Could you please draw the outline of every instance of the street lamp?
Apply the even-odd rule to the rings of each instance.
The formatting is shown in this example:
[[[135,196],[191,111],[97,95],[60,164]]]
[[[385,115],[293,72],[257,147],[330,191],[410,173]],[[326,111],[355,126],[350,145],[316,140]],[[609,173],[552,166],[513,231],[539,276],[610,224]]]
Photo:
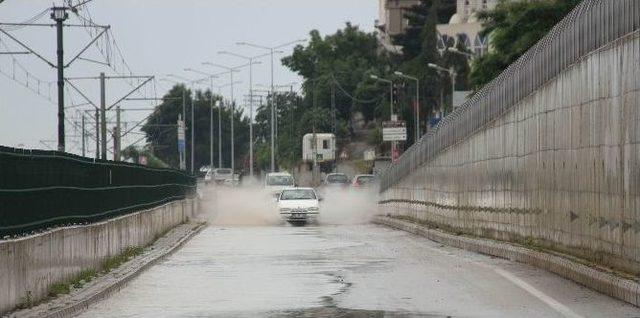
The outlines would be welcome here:
[[[390,120],[394,122],[393,105],[393,81],[386,79],[381,78],[376,75],[372,74],[371,73],[370,78],[380,82],[387,83],[389,84],[390,88]],[[393,141],[392,140],[391,147],[391,153],[392,159],[395,163],[396,158],[395,157],[397,152],[396,147],[397,149],[397,142]]]
[[[230,75],[231,97],[231,119],[230,117],[231,123],[231,166],[231,170],[235,172],[235,160],[234,129],[234,123],[235,119],[234,117],[235,113],[234,94],[234,82],[233,73],[238,71],[238,69],[250,64],[234,67],[230,67],[223,65],[215,63],[209,62],[204,62],[201,64],[205,65],[217,67],[227,70]]]
[[[191,161],[191,173],[193,176],[194,172],[195,158],[195,132],[194,134],[195,128],[195,118],[194,103],[192,98],[191,105]],[[205,79],[200,79],[194,80],[183,77],[178,75],[173,74],[169,74],[166,76],[172,77],[186,81],[190,86],[196,83],[202,82]]]
[[[447,51],[465,56],[472,60],[476,58],[477,56],[477,55],[472,53],[466,52],[461,51],[455,47],[449,47],[448,46]]]
[[[428,63],[428,67],[429,67],[438,71],[448,73],[450,77],[452,85],[452,95],[451,99],[452,103],[452,110],[454,106],[454,101],[455,85],[456,81],[455,76],[456,78],[456,73],[453,67],[449,69],[442,67],[432,63]]]
[[[390,119],[393,120],[393,112],[394,114],[393,107],[393,82],[390,80],[381,78],[376,75],[372,74],[371,73],[370,78],[381,82],[388,83],[390,86]]]
[[[237,42],[236,45],[248,46],[259,49],[268,50],[271,57],[271,94],[272,98],[271,103],[271,121],[273,124],[274,120],[275,114],[273,98],[274,90],[274,53],[276,53],[276,50],[293,44],[305,42],[306,40],[301,39],[282,44],[272,47],[264,46],[256,44],[245,42]],[[271,128],[271,160],[270,164],[271,172],[275,172],[275,143],[274,130],[274,126],[272,123]]]
[[[393,73],[399,77],[411,80],[414,80],[416,83],[416,97],[415,122],[416,126],[415,133],[415,141],[416,143],[419,139],[421,134],[420,133],[420,112],[419,91],[419,79],[416,77],[412,77],[414,76],[407,75],[399,71],[397,71]]]
[[[210,169],[213,169],[214,165],[213,164],[213,111],[214,107],[213,90],[214,85],[212,80],[219,77],[215,74],[211,74],[190,68],[185,68],[184,70],[189,72],[193,72],[199,74],[209,76],[210,82],[211,91],[210,104]]]
[[[250,170],[250,176],[253,177],[254,175],[253,162],[254,158],[253,153],[253,86],[252,67],[254,63],[254,59],[260,58],[269,55],[270,53],[250,57],[235,53],[227,51],[219,51],[218,54],[224,54],[234,56],[243,59],[247,60],[249,65],[249,79],[250,101],[249,105],[250,111],[250,152],[249,154],[250,158],[249,162]]]
[[[216,105],[217,105],[219,111],[218,126],[218,154],[219,160],[218,164],[219,168],[223,168],[222,149],[222,127],[221,129],[222,121],[222,111],[223,103],[222,101],[218,101]],[[234,82],[216,86],[217,90],[219,96],[222,96],[221,90],[222,88],[237,84],[241,84],[243,82],[241,81],[236,81]]]

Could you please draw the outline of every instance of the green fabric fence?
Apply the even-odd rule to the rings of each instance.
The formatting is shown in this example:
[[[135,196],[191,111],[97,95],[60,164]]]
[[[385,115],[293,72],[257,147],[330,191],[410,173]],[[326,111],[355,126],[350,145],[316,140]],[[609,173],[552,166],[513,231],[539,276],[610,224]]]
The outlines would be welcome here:
[[[196,183],[195,178],[181,171],[170,169],[152,168],[134,164],[93,159],[54,151],[30,150],[0,147],[0,239],[7,235],[19,234],[61,225],[92,222],[118,216],[182,199],[195,193]]]

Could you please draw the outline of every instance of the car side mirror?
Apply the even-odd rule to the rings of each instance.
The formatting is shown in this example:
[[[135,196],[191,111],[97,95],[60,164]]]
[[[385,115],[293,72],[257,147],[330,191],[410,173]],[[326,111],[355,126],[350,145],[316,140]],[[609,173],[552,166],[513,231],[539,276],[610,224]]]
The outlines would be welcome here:
[[[324,198],[323,197],[319,197],[318,200],[319,202],[324,201]]]

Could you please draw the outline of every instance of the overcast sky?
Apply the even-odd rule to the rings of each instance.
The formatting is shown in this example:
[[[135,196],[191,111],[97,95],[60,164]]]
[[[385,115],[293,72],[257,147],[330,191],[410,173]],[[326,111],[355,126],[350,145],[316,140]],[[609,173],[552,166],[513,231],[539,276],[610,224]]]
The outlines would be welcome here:
[[[324,35],[334,32],[349,21],[367,31],[372,31],[377,14],[377,0],[109,0],[95,0],[87,6],[95,24],[111,25],[111,31],[127,63],[137,75],[154,75],[161,78],[170,73],[193,78],[198,76],[182,70],[191,67],[214,73],[223,70],[201,65],[204,60],[232,66],[243,64],[242,59],[216,54],[222,49],[245,55],[258,55],[265,51],[235,45],[240,41],[272,46],[300,39],[306,39],[310,30],[317,29]],[[22,144],[28,148],[45,148],[40,140],[51,140],[50,147],[55,148],[57,132],[57,118],[55,70],[33,55],[13,55],[17,63],[8,55],[0,55],[0,145],[17,146]],[[52,4],[52,0],[6,0],[0,4],[0,22],[23,22],[40,13]],[[55,61],[55,29],[48,27],[29,27],[9,32],[26,43],[50,61]],[[65,53],[67,62],[91,39],[85,28],[65,29]],[[113,70],[94,63],[78,60],[66,70],[65,77],[97,76],[101,71],[114,75]],[[112,79],[107,86],[107,104],[114,102],[136,84]],[[79,80],[74,82],[92,101],[98,102],[98,82],[93,80]],[[277,58],[275,72],[276,85],[301,81],[298,77],[281,66]],[[269,85],[269,64],[266,58],[262,64],[254,66],[254,83]],[[170,86],[166,81],[146,86],[138,96],[151,97],[163,95]],[[71,123],[67,123],[68,151],[79,153],[79,138],[72,138],[76,134]],[[243,82],[235,91],[236,98],[248,93],[248,71],[236,74],[236,79]],[[23,51],[5,35],[0,34],[0,51]],[[122,116],[127,125],[146,116],[149,112],[129,111]],[[67,105],[83,104],[82,96],[72,92],[66,100]],[[103,55],[93,47],[83,56],[96,60],[104,60]],[[152,106],[150,102],[130,101],[122,107],[143,108]],[[71,121],[78,121],[79,112],[74,109],[66,111]],[[117,54],[113,54],[116,71],[124,70]],[[36,22],[51,23],[48,12]],[[139,139],[140,135],[130,135],[124,143]],[[227,84],[229,78],[220,78],[215,85]],[[72,14],[69,23],[81,23]],[[222,93],[228,97],[230,88],[224,88]],[[28,89],[16,82],[29,83]],[[112,38],[110,51],[115,52]],[[29,74],[22,70],[19,65],[23,65]],[[284,49],[289,54],[291,47]],[[39,91],[41,96],[31,90]]]

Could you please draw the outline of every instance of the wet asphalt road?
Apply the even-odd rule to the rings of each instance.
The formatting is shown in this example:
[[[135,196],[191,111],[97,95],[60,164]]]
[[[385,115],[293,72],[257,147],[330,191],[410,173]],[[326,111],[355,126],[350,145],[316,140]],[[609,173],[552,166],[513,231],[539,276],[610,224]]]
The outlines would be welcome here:
[[[406,233],[372,225],[308,226],[304,227],[276,226],[246,227],[209,227],[165,261],[149,269],[112,297],[90,307],[81,317],[445,317],[640,317],[639,309],[589,290],[552,274],[528,266],[452,248]]]

